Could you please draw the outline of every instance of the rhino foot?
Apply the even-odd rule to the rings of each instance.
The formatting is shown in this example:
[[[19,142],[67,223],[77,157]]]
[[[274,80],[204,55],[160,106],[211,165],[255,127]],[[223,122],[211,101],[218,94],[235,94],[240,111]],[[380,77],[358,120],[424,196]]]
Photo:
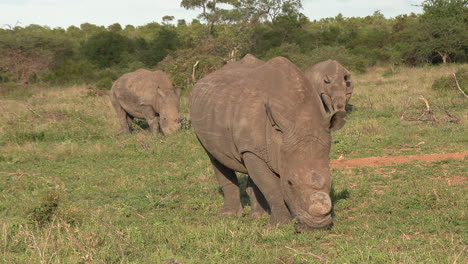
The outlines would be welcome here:
[[[240,208],[224,207],[220,210],[220,214],[223,216],[242,216],[244,215],[244,211],[242,207]]]
[[[260,210],[258,211],[254,211],[254,210],[250,213],[249,217],[254,218],[260,218],[270,215],[266,211],[262,209],[260,212]]]
[[[288,224],[291,222],[292,218],[289,212],[284,212],[280,213],[272,214],[269,224],[279,226]]]

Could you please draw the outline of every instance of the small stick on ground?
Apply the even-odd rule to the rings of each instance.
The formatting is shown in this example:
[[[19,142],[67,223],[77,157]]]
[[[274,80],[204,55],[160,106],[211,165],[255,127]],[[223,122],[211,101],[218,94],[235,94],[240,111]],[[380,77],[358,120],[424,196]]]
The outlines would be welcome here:
[[[42,118],[42,115],[41,115],[36,112],[29,106],[27,106],[27,109],[35,115],[41,118]]]
[[[295,249],[287,246],[284,247],[286,248],[295,252],[296,252],[296,254],[311,256],[315,258],[324,263],[329,263],[327,262],[329,261],[324,258],[318,255],[308,252],[297,252],[299,251]]]
[[[455,73],[453,73],[453,74],[457,87],[460,91],[465,97],[468,97],[468,95],[465,94],[465,93],[461,88],[459,84]]]

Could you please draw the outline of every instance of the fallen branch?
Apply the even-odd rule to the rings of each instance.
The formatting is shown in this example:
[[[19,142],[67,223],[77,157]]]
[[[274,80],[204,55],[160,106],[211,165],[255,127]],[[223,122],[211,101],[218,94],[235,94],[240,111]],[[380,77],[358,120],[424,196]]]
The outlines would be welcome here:
[[[426,99],[422,96],[421,95],[418,99],[422,100],[425,104],[426,106],[426,111],[429,111],[427,112],[431,111],[429,104],[430,103],[426,100],[428,99]]]
[[[465,97],[468,97],[465,93],[461,88],[456,77],[456,75],[454,72],[453,74],[457,87],[460,91]]]
[[[418,99],[424,102],[426,107],[426,109],[422,111],[418,118],[414,119],[415,118],[407,118],[406,115],[406,109],[400,118],[400,121],[406,120],[407,121],[425,121],[436,122],[438,121],[433,110],[430,107],[428,100],[421,95]],[[422,119],[427,115],[429,115],[429,118]]]
[[[459,123],[460,121],[459,119],[451,114],[446,110],[444,110],[448,118],[447,117],[448,122]]]
[[[196,78],[195,73],[196,73],[196,69],[199,63],[199,61],[195,61],[197,62],[192,66],[192,77],[191,75],[192,79],[192,80],[194,84],[196,82]]]

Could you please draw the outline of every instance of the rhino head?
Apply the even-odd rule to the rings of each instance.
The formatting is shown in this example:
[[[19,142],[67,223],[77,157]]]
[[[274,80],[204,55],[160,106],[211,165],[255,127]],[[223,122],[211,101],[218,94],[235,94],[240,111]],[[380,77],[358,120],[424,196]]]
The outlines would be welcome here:
[[[311,115],[312,109],[308,102],[294,108],[299,110],[294,117],[286,116],[279,111],[275,111],[273,107],[266,106],[268,119],[279,134],[279,139],[274,152],[277,156],[273,158],[276,162],[277,172],[280,176],[281,191],[288,208],[292,216],[297,219],[296,228],[298,232],[309,230],[330,228],[332,224],[331,212],[332,208],[332,203],[330,195],[331,187],[331,175],[329,163],[329,155],[331,143],[331,131],[339,129],[344,125],[345,111],[338,111],[331,114],[319,114]]]
[[[161,89],[159,86],[157,90],[159,96],[157,98],[157,104],[159,108],[159,125],[161,132],[165,135],[170,135],[179,130],[181,126],[179,120],[179,108],[178,108],[181,91],[179,88],[175,89],[172,86],[172,89]]]
[[[322,90],[320,95],[322,100],[330,112],[335,111],[345,111],[345,107],[351,96],[353,91],[353,83],[351,79],[351,73],[339,63],[333,60],[329,68],[333,66],[333,70],[326,69],[328,73],[323,74],[323,81]]]

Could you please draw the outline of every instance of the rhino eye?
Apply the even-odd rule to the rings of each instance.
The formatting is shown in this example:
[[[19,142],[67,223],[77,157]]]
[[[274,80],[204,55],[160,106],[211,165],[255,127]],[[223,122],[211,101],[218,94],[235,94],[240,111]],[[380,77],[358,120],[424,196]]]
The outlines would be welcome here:
[[[328,84],[332,83],[330,81],[326,80],[324,80],[324,83]]]

